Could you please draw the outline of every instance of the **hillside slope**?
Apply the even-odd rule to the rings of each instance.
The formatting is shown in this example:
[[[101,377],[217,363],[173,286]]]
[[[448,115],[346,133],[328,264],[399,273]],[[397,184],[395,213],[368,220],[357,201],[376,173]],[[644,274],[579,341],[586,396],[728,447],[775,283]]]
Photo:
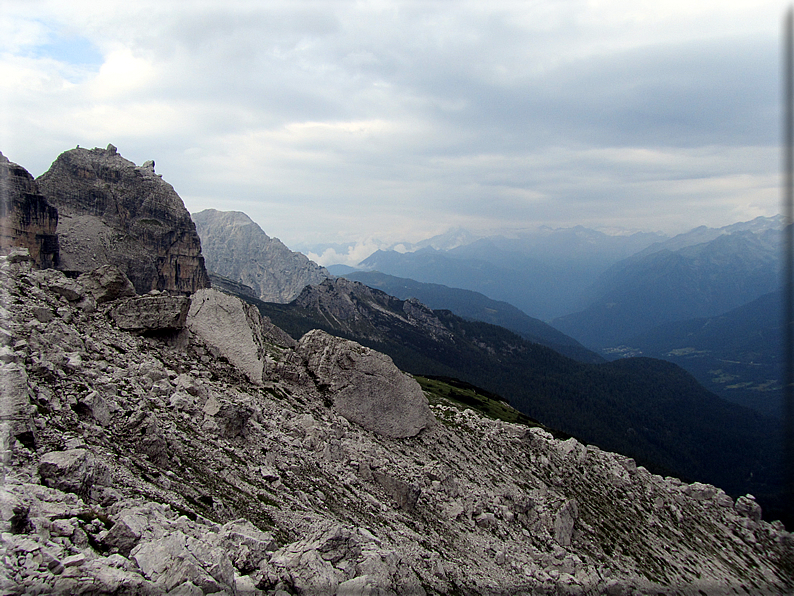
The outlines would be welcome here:
[[[478,292],[449,287],[439,284],[424,283],[409,279],[391,276],[377,272],[356,271],[343,275],[348,279],[359,282],[401,299],[415,298],[433,310],[446,309],[464,318],[486,322],[506,328],[533,342],[547,346],[564,355],[582,362],[604,362],[603,358],[544,322],[527,315],[517,308],[505,302],[493,300]]]
[[[355,396],[359,408],[375,405],[397,371],[383,356],[316,330],[295,343],[235,299],[204,289],[191,299],[157,294],[105,301],[92,310],[84,298],[95,287],[50,271],[32,271],[20,253],[0,260],[0,301],[4,306],[4,352],[0,372],[6,390],[0,527],[2,531],[0,581],[4,594],[236,594],[345,596],[353,594],[444,595],[683,593],[717,595],[728,593],[783,594],[794,588],[794,543],[782,526],[761,521],[759,505],[745,496],[735,501],[715,487],[655,476],[629,459],[572,440],[560,441],[541,429],[489,419],[461,406],[442,387],[421,405],[433,417],[424,429],[399,439],[371,429],[400,420],[386,411],[373,428],[351,420],[354,413],[340,414],[340,403],[365,382],[336,383],[334,374],[375,384]],[[190,304],[187,319],[163,319],[163,307]],[[258,377],[234,348],[252,346],[248,356],[262,364]],[[396,405],[419,387],[405,375],[405,392],[389,393]],[[69,285],[71,301],[57,292]],[[205,311],[215,300],[223,309]]]
[[[733,402],[744,405],[764,414],[782,417],[782,349],[781,326],[782,300],[780,292],[772,292],[729,312],[716,316],[669,323],[628,339],[622,351],[664,359],[678,364],[690,372],[708,389]]]
[[[716,484],[736,495],[751,492],[774,508],[782,506],[777,495],[780,488],[778,462],[781,446],[771,430],[779,423],[725,401],[702,388],[690,375],[676,365],[650,359],[631,359],[599,365],[586,365],[565,357],[542,345],[531,343],[505,329],[484,323],[465,320],[447,311],[433,311],[415,300],[403,301],[358,283],[338,278],[307,289],[289,305],[257,303],[260,311],[295,338],[315,327],[354,340],[390,355],[399,367],[412,373],[455,377],[501,395],[524,414],[600,447],[628,455],[655,470]]]

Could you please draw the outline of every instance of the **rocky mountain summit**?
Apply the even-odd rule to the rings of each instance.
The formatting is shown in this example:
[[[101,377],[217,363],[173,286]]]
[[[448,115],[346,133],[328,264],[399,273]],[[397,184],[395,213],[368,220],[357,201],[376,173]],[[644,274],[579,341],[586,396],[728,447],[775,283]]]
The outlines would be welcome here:
[[[53,163],[49,170],[37,179],[38,186],[51,205],[56,207],[59,215],[58,230],[60,242],[60,269],[83,274],[105,264],[112,264],[120,268],[132,282],[138,293],[143,294],[153,289],[190,293],[209,286],[199,239],[193,222],[180,197],[155,171],[153,160],[139,166],[122,157],[112,144],[105,149],[90,149],[78,148],[64,152]]]
[[[6,250],[14,246],[27,248],[35,265],[44,268],[56,266],[59,262],[59,245],[57,233],[58,217],[57,209],[50,205],[42,194],[33,178],[26,169],[10,161],[0,152],[0,250]]]
[[[350,341],[313,330],[296,342],[240,301],[207,289],[188,297],[156,292],[134,297],[120,269],[109,267],[70,280],[58,271],[32,268],[28,252],[20,250],[0,259],[0,361],[3,486],[0,490],[0,585],[4,594],[253,594],[284,595],[557,594],[787,594],[794,590],[794,538],[778,523],[766,523],[751,495],[733,500],[717,487],[653,475],[630,459],[572,440],[560,441],[541,428],[489,419],[452,400],[424,393],[386,357]]]
[[[328,271],[308,259],[305,255],[292,251],[276,238],[271,238],[253,221],[243,213],[234,211],[226,212],[209,209],[193,214],[208,269],[214,273],[254,288],[261,300],[270,302],[285,303],[292,301],[305,286],[320,283],[331,276]]]

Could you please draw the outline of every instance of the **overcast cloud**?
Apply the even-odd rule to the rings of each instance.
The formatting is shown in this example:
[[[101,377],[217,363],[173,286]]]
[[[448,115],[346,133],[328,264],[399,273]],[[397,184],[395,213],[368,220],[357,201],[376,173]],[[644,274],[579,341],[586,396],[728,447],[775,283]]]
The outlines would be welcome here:
[[[64,149],[115,144],[123,156],[139,164],[151,158],[193,212],[208,208],[245,211],[269,234],[298,249],[324,243],[359,242],[355,259],[383,243],[414,242],[458,225],[476,231],[526,227],[584,225],[681,232],[701,224],[718,226],[779,212],[780,36],[785,3],[757,1],[597,1],[561,0],[468,2],[451,0],[407,2],[374,1],[128,2],[1,0],[0,23],[0,151],[38,177]]]

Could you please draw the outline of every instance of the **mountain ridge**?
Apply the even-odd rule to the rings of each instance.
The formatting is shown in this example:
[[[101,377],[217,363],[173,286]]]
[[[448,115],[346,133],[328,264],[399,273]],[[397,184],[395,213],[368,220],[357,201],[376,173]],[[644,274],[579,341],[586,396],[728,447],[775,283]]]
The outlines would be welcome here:
[[[277,302],[290,302],[307,285],[320,282],[330,276],[328,271],[311,261],[304,255],[292,251],[276,238],[271,238],[252,220],[245,213],[233,211],[229,212],[208,209],[193,214],[208,269],[214,273],[255,288],[260,299]]]

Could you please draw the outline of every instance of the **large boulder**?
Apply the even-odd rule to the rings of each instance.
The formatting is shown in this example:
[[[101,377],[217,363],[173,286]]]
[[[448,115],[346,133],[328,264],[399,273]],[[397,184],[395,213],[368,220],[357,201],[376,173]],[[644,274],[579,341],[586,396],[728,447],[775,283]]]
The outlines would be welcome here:
[[[284,346],[296,345],[293,339],[281,330],[262,318],[258,310],[252,305],[242,302],[239,298],[225,294],[213,289],[206,289],[196,292],[192,297],[186,324],[189,330],[206,344],[224,357],[254,383],[262,384],[267,367],[266,345],[273,344]]]
[[[86,449],[79,448],[62,451],[57,451],[46,453],[41,457],[38,468],[38,472],[44,484],[52,488],[81,495],[88,494],[94,486],[106,486],[110,483],[111,475],[107,467]]]
[[[136,292],[134,287],[130,280],[115,265],[104,265],[100,267],[82,275],[78,279],[87,293],[91,295],[98,304],[115,300],[122,298],[135,296]]]
[[[397,368],[390,357],[354,342],[332,336],[320,330],[312,330],[301,338],[297,350],[320,388],[333,403],[333,409],[348,420],[376,433],[395,438],[413,437],[434,422],[427,400],[418,383],[411,377]]]
[[[11,247],[22,247],[28,249],[35,267],[44,268],[56,266],[59,261],[59,240],[56,231],[58,224],[58,210],[47,201],[40,191],[38,186],[26,169],[10,161],[0,153],[0,253],[7,254]]]
[[[190,298],[185,296],[175,296],[164,294],[155,294],[130,298],[121,302],[110,311],[110,316],[120,329],[142,333],[157,332],[178,331],[184,327],[190,305]]]
[[[58,229],[61,249],[60,269],[84,273],[106,264],[116,265],[131,281],[140,295],[154,289],[191,293],[210,284],[201,253],[200,241],[193,222],[181,199],[171,186],[155,173],[152,161],[140,167],[118,154],[115,147],[109,145],[107,149],[89,149],[78,148],[64,152],[37,181],[42,193],[52,205],[57,207],[60,218]]]

